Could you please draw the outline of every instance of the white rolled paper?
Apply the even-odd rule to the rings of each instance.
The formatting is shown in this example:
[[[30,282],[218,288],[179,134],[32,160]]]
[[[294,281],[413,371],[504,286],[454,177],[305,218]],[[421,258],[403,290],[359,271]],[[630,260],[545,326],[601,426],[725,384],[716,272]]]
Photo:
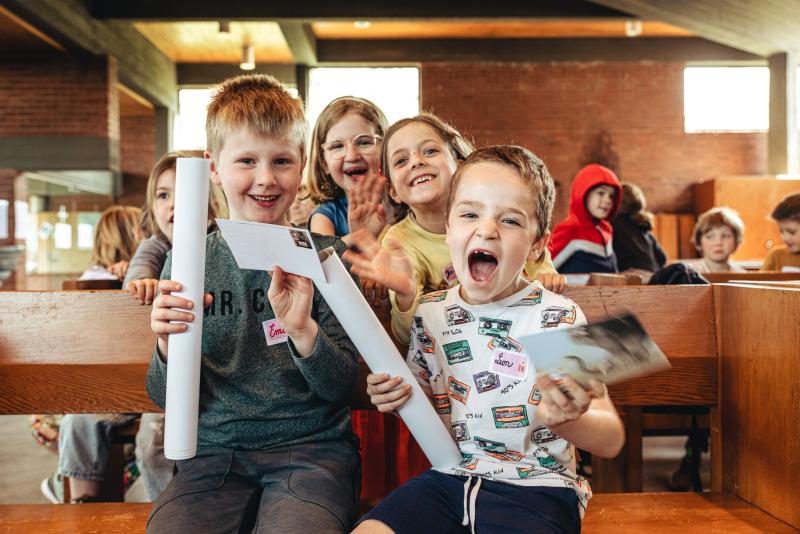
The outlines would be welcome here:
[[[200,158],[177,158],[176,175],[171,278],[182,285],[183,290],[174,294],[192,301],[194,318],[185,332],[170,335],[168,341],[168,354],[164,445],[165,455],[168,459],[177,460],[190,458],[196,455],[200,380],[207,219],[210,170],[208,160]]]
[[[463,458],[459,449],[409,368],[335,252],[330,248],[319,253],[327,283],[316,283],[317,287],[373,373],[387,373],[391,376],[401,376],[404,383],[412,385],[412,393],[409,401],[397,411],[417,441],[433,467],[442,468],[457,466]]]

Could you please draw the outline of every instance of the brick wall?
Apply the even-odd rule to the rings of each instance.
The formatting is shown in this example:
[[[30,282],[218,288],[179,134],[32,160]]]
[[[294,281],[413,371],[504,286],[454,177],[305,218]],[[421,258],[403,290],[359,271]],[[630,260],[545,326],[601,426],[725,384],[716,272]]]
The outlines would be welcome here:
[[[147,179],[157,157],[155,153],[155,114],[134,116],[120,117],[120,143],[121,167],[123,174],[123,193],[118,199],[119,203],[138,206],[144,203]]]
[[[560,185],[555,222],[565,215],[572,178],[579,169],[585,146],[603,129],[609,131],[620,159],[621,178],[642,186],[652,210],[659,212],[691,212],[690,184],[722,174],[759,174],[767,172],[767,133],[685,134],[683,128],[683,63],[598,63],[431,63],[422,65],[421,99],[422,107],[453,123],[463,133],[473,137],[477,145],[512,143],[524,145],[542,158]]]
[[[113,124],[118,121],[113,115],[116,90],[116,70],[114,64],[103,57],[69,61],[63,59],[52,63],[0,64],[0,136],[110,136],[113,132]],[[114,84],[109,83],[113,76]]]

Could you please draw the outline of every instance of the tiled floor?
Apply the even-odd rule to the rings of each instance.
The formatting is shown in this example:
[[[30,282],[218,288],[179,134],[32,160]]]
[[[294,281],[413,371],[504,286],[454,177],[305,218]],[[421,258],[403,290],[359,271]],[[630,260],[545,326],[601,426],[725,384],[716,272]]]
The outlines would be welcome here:
[[[57,456],[35,443],[30,434],[26,416],[0,416],[0,504],[25,503],[42,503],[47,502],[41,494],[39,487],[42,480],[53,472],[57,465]],[[669,491],[666,478],[678,465],[683,455],[685,437],[647,437],[644,442],[644,491]],[[705,454],[701,471],[704,487],[708,488],[710,477],[708,456]]]

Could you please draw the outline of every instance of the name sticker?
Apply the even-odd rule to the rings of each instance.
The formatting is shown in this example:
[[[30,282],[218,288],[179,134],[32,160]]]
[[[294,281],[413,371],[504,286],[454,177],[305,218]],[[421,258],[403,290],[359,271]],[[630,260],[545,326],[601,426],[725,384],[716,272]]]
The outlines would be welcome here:
[[[262,322],[262,324],[266,339],[268,345],[272,345],[287,342],[288,336],[283,328],[277,319],[273,319]]]
[[[497,374],[517,379],[524,380],[527,378],[529,367],[529,359],[527,355],[522,353],[505,350],[497,350],[493,352],[492,359],[491,371]]]

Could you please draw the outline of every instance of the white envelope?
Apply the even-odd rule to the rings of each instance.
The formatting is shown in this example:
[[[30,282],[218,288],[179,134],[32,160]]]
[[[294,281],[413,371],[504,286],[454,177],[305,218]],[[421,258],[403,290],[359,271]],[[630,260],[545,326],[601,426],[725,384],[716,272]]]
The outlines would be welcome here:
[[[319,285],[327,282],[309,230],[299,228],[252,222],[215,219],[240,268],[267,271],[271,271],[276,265],[286,272],[310,278]]]

